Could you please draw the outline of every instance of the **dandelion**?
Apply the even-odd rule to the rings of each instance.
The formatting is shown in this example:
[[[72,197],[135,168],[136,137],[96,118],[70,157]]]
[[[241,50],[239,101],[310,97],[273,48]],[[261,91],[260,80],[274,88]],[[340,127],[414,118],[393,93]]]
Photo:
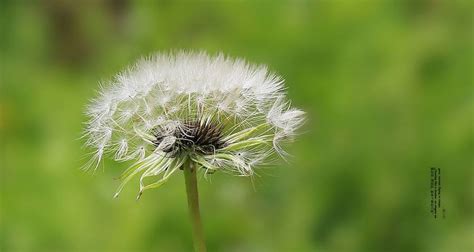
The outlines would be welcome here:
[[[297,128],[304,122],[304,112],[291,107],[285,96],[283,78],[268,71],[266,66],[250,64],[241,59],[233,59],[220,54],[213,57],[205,53],[179,52],[167,54],[158,54],[140,60],[130,68],[120,73],[109,83],[101,87],[98,97],[91,102],[87,109],[88,120],[85,131],[86,145],[95,151],[86,166],[89,169],[96,169],[105,154],[120,162],[132,160],[133,164],[120,176],[121,182],[114,197],[117,197],[127,183],[136,176],[140,176],[138,199],[146,190],[162,186],[176,171],[183,170],[185,178],[189,205],[194,225],[193,229],[196,249],[200,251],[205,250],[199,214],[196,173],[201,172],[206,176],[218,171],[222,171],[242,176],[252,176],[260,166],[268,162],[272,156],[287,156],[281,144],[294,138]]]

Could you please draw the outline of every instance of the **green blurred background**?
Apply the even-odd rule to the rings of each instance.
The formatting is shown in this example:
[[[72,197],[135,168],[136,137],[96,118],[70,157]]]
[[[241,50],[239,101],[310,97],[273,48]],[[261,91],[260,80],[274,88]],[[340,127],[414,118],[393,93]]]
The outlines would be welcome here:
[[[252,184],[250,179],[220,174],[213,175],[211,181],[200,179],[201,209],[209,251],[474,251],[474,182],[473,165],[474,141],[473,126],[474,104],[473,73],[473,5],[471,1],[348,1],[209,1],[205,2],[145,1],[51,1],[2,1],[0,6],[1,44],[0,121],[1,152],[0,251],[192,251],[192,244],[183,177],[175,176],[161,189],[148,191],[138,203],[135,199],[138,188],[136,181],[129,184],[119,199],[111,198],[119,182],[114,180],[129,164],[119,164],[106,160],[103,168],[93,176],[78,170],[87,157],[79,138],[85,120],[84,107],[94,95],[99,81],[106,80],[142,55],[179,48],[223,52],[231,56],[244,57],[253,62],[267,64],[286,79],[289,95],[294,105],[308,112],[308,121],[301,136],[288,150],[295,156],[288,165],[283,162],[271,169],[264,169]],[[430,212],[430,170],[432,166],[442,168],[442,207],[446,209],[446,218],[434,219]]]

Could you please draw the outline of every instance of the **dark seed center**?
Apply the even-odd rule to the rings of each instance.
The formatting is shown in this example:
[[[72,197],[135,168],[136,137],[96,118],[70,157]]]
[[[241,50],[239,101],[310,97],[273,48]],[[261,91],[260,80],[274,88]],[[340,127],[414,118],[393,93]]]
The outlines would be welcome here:
[[[175,156],[184,151],[195,151],[204,154],[212,154],[217,150],[226,146],[226,143],[222,139],[223,126],[212,122],[206,122],[199,120],[186,122],[184,123],[173,132],[164,134],[165,130],[157,127],[152,134],[157,138],[153,142],[157,148],[166,136],[174,136],[176,140],[174,144],[162,150],[172,156]]]

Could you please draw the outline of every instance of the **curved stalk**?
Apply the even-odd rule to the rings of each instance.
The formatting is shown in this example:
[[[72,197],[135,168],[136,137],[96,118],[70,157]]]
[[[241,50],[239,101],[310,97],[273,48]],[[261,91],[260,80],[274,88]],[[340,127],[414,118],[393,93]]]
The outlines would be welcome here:
[[[184,173],[186,189],[188,205],[189,210],[192,223],[193,240],[195,251],[200,252],[205,252],[206,248],[200,215],[199,204],[198,190],[197,185],[197,173],[196,164],[189,160],[184,167]]]

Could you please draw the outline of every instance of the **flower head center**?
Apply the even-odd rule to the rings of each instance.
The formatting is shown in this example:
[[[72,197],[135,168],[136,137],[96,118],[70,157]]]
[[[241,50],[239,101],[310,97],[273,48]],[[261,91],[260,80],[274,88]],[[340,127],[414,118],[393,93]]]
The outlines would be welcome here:
[[[194,152],[202,154],[213,154],[217,150],[227,146],[226,142],[222,140],[223,138],[223,125],[203,120],[192,120],[181,123],[176,127],[170,130],[169,127],[158,127],[153,130],[153,134],[156,138],[153,142],[155,146],[171,156],[176,156],[184,152]]]

